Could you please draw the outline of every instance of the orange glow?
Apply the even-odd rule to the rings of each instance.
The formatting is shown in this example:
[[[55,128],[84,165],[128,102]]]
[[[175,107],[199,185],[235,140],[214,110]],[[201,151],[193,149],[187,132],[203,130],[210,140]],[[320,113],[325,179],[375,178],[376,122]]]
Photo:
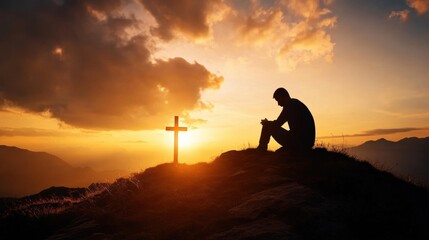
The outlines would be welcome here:
[[[53,50],[53,54],[59,57],[62,57],[63,55],[63,49],[61,47],[57,47]]]

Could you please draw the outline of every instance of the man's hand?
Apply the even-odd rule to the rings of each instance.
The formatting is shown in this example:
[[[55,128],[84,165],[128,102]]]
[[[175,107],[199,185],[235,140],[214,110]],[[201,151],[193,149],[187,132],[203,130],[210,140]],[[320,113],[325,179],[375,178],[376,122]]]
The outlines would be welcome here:
[[[263,120],[262,118],[261,123],[263,126],[269,122],[271,121],[267,120],[267,118],[264,119]]]

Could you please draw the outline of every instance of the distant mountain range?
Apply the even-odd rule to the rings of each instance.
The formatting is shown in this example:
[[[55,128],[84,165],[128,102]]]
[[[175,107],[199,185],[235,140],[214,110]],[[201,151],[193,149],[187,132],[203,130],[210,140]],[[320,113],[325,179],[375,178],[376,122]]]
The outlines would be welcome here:
[[[0,197],[19,197],[35,193],[52,186],[85,187],[94,182],[107,182],[112,181],[121,176],[127,175],[124,171],[109,171],[97,172],[89,168],[83,168],[73,167],[58,157],[44,152],[35,152],[15,147],[0,145]]]
[[[418,138],[414,137],[412,138],[405,138],[397,142],[389,141],[383,138],[375,141],[368,141],[361,145],[349,149],[350,154],[358,158],[369,162],[379,168],[393,173],[405,179],[420,183],[429,184],[429,137],[423,138]]]

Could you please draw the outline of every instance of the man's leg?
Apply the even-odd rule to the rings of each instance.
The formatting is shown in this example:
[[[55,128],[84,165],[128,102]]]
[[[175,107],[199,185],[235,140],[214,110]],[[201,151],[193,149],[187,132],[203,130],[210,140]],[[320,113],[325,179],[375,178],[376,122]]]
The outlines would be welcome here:
[[[291,132],[283,129],[284,130],[274,131],[273,136],[274,139],[288,151],[295,152],[300,152],[304,151],[309,150],[311,149],[313,145],[305,144],[305,141],[303,140],[298,136],[291,134]]]
[[[268,144],[270,140],[272,132],[271,129],[271,124],[267,123],[265,124],[264,124],[262,128],[260,137],[259,144],[257,148],[257,149],[261,150],[266,151],[268,147]]]
[[[281,127],[277,127],[273,129],[272,133],[272,137],[283,147],[285,147],[290,148],[293,144],[292,137],[289,131]]]
[[[267,150],[269,141],[270,141],[271,135],[280,145],[284,146],[288,145],[290,142],[290,132],[283,128],[270,123],[266,123],[268,124],[263,125],[258,146],[257,149],[262,150]]]

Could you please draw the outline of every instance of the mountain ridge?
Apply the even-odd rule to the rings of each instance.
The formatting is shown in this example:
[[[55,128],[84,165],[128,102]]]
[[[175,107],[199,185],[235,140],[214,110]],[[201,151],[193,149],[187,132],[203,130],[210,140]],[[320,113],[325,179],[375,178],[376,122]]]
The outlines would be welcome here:
[[[391,141],[384,138],[381,138],[377,140],[373,140],[367,141],[360,145],[356,146],[357,147],[373,146],[373,145],[377,146],[386,145],[398,145],[405,144],[410,146],[410,147],[414,146],[415,147],[420,145],[429,143],[429,137],[420,138],[416,137],[405,137],[407,138],[403,138],[397,141]]]
[[[101,181],[112,181],[121,176],[126,174],[122,171],[103,171],[97,172],[88,167],[74,167],[69,164],[57,156],[44,152],[35,152],[13,146],[0,145],[0,197],[21,197],[27,195],[34,194],[46,188],[53,186],[85,187],[94,182]]]
[[[393,173],[398,176],[402,177],[404,179],[429,186],[429,137],[422,138],[412,137],[410,138],[405,138],[395,142],[393,141],[389,141],[383,138],[375,141],[368,141],[358,146],[347,149],[347,152],[361,159],[369,162],[375,166]]]

